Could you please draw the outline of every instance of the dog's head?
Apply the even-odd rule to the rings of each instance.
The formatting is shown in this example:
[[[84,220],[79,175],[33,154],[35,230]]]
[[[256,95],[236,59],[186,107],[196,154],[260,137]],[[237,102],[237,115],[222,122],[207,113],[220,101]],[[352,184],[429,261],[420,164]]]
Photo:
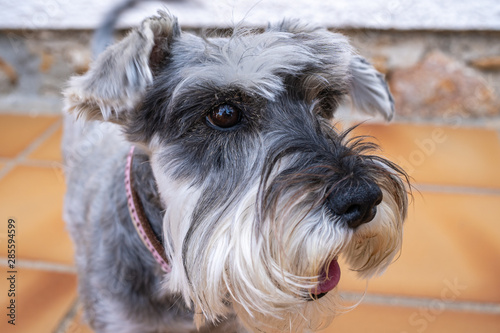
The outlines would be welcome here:
[[[331,126],[333,114],[345,95],[349,95],[357,109],[379,113],[389,119],[394,113],[392,98],[382,76],[353,50],[344,36],[294,21],[285,21],[258,32],[238,29],[229,37],[205,38],[181,32],[174,17],[160,11],[159,16],[147,19],[123,40],[107,49],[84,76],[73,78],[65,93],[68,110],[88,119],[98,119],[120,124],[130,141],[146,147],[151,156],[152,166],[166,210],[164,218],[164,240],[167,254],[172,264],[172,272],[165,277],[167,288],[181,293],[203,318],[215,321],[233,308],[248,328],[264,331],[299,331],[324,324],[338,306],[333,290],[340,279],[339,257],[343,257],[351,269],[366,277],[382,272],[391,262],[401,246],[402,226],[407,208],[404,172],[394,164],[372,153],[375,146],[359,138],[347,139],[349,131],[339,132]]]

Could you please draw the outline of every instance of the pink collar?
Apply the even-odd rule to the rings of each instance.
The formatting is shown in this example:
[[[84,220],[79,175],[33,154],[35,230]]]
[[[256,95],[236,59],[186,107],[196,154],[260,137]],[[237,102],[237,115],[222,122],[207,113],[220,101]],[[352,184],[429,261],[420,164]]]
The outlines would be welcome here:
[[[128,153],[125,174],[125,184],[127,195],[127,202],[131,218],[135,228],[142,241],[165,273],[170,273],[171,268],[166,257],[164,248],[154,233],[141,204],[138,196],[132,185],[132,165],[133,155],[135,147],[133,145]]]

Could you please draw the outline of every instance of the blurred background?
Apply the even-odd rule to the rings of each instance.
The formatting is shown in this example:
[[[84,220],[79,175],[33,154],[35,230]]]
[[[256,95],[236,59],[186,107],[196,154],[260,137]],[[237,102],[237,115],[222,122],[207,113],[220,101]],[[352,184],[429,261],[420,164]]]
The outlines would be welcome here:
[[[402,166],[413,179],[413,199],[406,225],[401,256],[383,276],[366,283],[344,268],[340,289],[347,305],[363,300],[356,309],[339,317],[323,332],[500,332],[500,4],[498,0],[455,1],[367,0],[310,1],[270,0],[178,0],[162,2],[145,1],[119,19],[118,28],[123,32],[165,5],[177,17],[183,29],[196,32],[206,29],[227,29],[243,19],[251,26],[262,27],[268,22],[288,17],[300,18],[346,34],[359,51],[386,75],[395,99],[397,114],[391,125],[356,114],[344,107],[337,116],[343,127],[365,121],[356,134],[372,135],[382,147],[382,154]],[[70,75],[85,73],[91,61],[91,39],[93,30],[117,2],[113,0],[70,1],[66,0],[0,0],[0,332],[38,333],[91,332],[82,321],[77,297],[73,250],[61,216],[64,191],[63,164],[59,150],[62,131],[61,91]],[[15,326],[8,323],[11,285],[7,256],[9,218],[16,224],[15,301],[16,311]]]

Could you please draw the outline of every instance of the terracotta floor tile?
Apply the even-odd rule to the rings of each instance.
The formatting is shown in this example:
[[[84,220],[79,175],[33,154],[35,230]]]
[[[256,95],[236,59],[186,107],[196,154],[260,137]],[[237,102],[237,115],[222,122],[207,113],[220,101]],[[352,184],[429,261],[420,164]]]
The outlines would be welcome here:
[[[70,323],[67,328],[65,332],[66,333],[92,333],[94,332],[85,322],[83,318],[82,311],[83,310],[79,310],[77,314]]]
[[[45,141],[34,151],[27,157],[30,159],[41,160],[58,161],[62,161],[61,152],[62,124],[59,129],[51,136]]]
[[[370,281],[368,293],[396,294],[410,296],[440,298],[445,295],[451,299],[492,302],[500,303],[499,277],[500,273],[500,196],[475,196],[469,195],[425,193],[415,195],[415,203],[410,210],[410,215],[405,227],[402,253],[399,259],[391,265],[385,274]],[[346,268],[342,270],[341,288],[347,290],[364,291],[365,283],[356,279],[353,273]]]
[[[329,327],[320,333],[416,333],[420,332],[431,333],[469,333],[473,332],[490,333],[496,333],[500,332],[500,316],[496,315],[463,312],[447,311],[442,311],[441,307],[436,302],[435,307],[425,308],[405,308],[371,305],[361,305],[350,312],[337,317]]]
[[[0,320],[0,332],[25,333],[51,333],[56,329],[60,322],[76,299],[76,292],[77,280],[75,275],[33,270],[25,269],[18,269],[15,282],[16,284],[15,292],[16,318],[15,327],[7,323],[6,316],[6,308],[11,299],[5,295],[0,296],[0,303],[2,311],[2,320]],[[0,281],[0,289],[3,295],[9,288],[9,282],[5,277],[7,274],[2,274]],[[7,268],[2,268],[3,272]]]
[[[355,133],[374,136],[383,149],[383,154],[403,167],[418,183],[495,188],[500,188],[500,141],[498,135],[495,131],[484,129],[474,129],[396,124],[388,125],[367,125],[360,126]]]
[[[0,115],[0,157],[13,158],[27,147],[28,147],[31,142],[43,133],[60,118],[57,116],[39,116],[35,117],[14,115]]]
[[[361,305],[350,312],[344,314],[337,317],[329,327],[318,333],[364,333],[368,332],[373,333],[386,333],[395,332],[399,333],[422,332],[422,331],[429,332],[444,333],[449,332],[458,333],[462,332],[467,333],[473,332],[490,333],[498,333],[500,328],[500,316],[463,312],[441,311],[436,302],[435,307],[424,309],[405,308],[371,305]],[[94,332],[83,322],[81,310],[70,323],[65,333],[90,333]]]
[[[62,211],[63,195],[65,191],[65,186],[61,170],[56,168],[41,168],[22,166],[17,166],[6,175],[0,182],[0,221],[6,221],[10,217],[16,218],[17,226],[18,257],[35,260],[43,260],[67,264],[73,264],[73,248],[62,219]],[[0,256],[5,256],[6,248],[2,246],[0,250]]]

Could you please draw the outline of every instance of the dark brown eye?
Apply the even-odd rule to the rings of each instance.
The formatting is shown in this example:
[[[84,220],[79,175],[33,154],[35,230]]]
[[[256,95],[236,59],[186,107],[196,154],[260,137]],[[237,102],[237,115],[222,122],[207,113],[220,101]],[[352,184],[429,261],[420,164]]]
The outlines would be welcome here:
[[[207,117],[209,123],[217,128],[227,129],[232,127],[236,125],[240,122],[241,118],[241,113],[239,109],[230,105],[226,104],[222,104],[213,108]]]

